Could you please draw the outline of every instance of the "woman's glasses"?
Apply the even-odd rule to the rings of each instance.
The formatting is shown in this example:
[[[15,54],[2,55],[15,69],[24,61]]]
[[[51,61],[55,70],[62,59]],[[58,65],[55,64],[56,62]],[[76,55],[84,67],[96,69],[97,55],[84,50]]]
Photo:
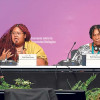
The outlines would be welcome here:
[[[19,35],[17,36],[24,34],[23,32],[13,32],[10,34],[15,35]]]

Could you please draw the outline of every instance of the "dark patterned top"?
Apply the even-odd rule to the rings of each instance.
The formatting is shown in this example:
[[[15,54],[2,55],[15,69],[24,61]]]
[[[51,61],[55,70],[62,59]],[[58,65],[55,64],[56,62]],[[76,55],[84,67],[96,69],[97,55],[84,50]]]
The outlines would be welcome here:
[[[92,54],[92,50],[90,49],[89,44],[85,44],[87,45],[84,45],[80,47],[79,48],[73,57],[72,60],[77,61],[81,66],[82,64],[82,55],[91,54]]]

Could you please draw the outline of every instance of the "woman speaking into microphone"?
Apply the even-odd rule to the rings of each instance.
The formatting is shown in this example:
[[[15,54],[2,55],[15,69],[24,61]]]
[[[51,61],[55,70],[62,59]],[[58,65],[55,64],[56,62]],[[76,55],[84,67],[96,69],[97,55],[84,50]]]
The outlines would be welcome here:
[[[16,24],[12,26],[0,39],[0,60],[3,60],[7,58],[9,60],[13,60],[17,62],[18,60],[19,53],[20,54],[37,54],[37,65],[48,65],[47,57],[43,50],[39,45],[35,43],[30,40],[31,36],[31,35],[27,27],[23,24]]]
[[[75,54],[72,59],[73,60],[78,61],[79,64],[82,65],[82,55],[91,54],[100,54],[100,25],[93,25],[90,29],[89,33],[91,40],[92,38],[92,43],[89,43],[80,47]]]

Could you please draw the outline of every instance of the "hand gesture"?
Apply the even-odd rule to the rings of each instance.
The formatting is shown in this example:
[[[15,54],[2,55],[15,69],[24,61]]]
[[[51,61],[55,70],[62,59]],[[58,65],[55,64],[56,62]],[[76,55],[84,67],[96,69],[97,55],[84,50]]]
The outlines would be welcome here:
[[[6,49],[4,49],[0,58],[0,60],[3,60],[7,58],[7,59],[13,56],[15,54],[11,54],[10,50],[9,48],[6,52]]]

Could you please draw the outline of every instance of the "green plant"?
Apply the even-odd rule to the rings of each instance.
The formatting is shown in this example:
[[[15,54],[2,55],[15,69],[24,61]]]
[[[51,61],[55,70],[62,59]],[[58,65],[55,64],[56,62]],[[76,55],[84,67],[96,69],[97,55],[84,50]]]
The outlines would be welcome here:
[[[71,89],[74,90],[84,90],[85,91],[86,99],[87,100],[100,100],[100,88],[94,88],[90,90],[88,90],[88,87],[91,82],[96,78],[96,75],[94,74],[87,80],[85,81],[87,82],[82,82],[81,80],[76,83]]]
[[[93,89],[86,91],[86,100],[100,100],[100,88],[93,88]]]
[[[87,91],[87,89],[89,85],[96,77],[96,75],[94,73],[86,82],[82,82],[81,80],[77,83],[70,89],[75,90],[82,90]]]
[[[13,85],[7,83],[4,78],[0,78],[1,86],[0,84],[0,89],[31,89],[30,85],[31,87],[31,84],[34,84],[32,83],[28,80],[25,81],[24,79],[20,79],[20,78],[14,80],[15,82],[15,84]]]

